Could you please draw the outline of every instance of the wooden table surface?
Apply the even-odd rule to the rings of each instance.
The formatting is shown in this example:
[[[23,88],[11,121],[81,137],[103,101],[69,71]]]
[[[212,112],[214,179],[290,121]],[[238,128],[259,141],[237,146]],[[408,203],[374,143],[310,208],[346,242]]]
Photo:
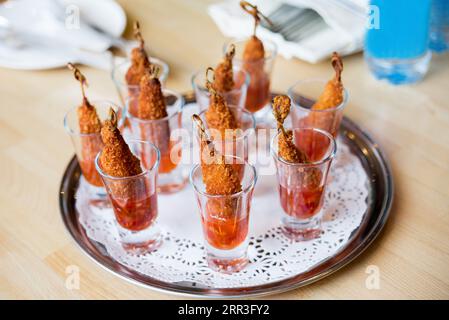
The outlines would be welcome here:
[[[331,276],[307,287],[270,297],[284,299],[433,298],[449,298],[449,55],[434,57],[430,70],[424,81],[416,85],[396,87],[376,81],[370,76],[361,54],[345,57],[344,82],[350,93],[350,101],[345,114],[368,132],[381,146],[390,160],[395,181],[395,200],[390,220],[380,237],[362,256],[348,266]],[[30,72],[0,69],[0,109],[0,298],[125,299],[134,298],[153,299],[176,298],[127,283],[98,266],[77,248],[62,224],[58,204],[58,189],[62,175],[73,153],[72,145],[63,128],[62,121],[65,111],[80,101],[80,91],[70,72],[64,69]],[[139,20],[152,55],[159,57],[169,63],[171,70],[167,86],[180,91],[190,91],[190,76],[194,71],[216,63],[219,59],[224,38],[207,14],[208,1],[165,0],[161,1],[121,1],[130,21]],[[274,68],[273,90],[284,91],[296,80],[312,77],[328,78],[331,74],[328,62],[312,65],[296,60],[289,61],[279,57]],[[89,97],[116,97],[108,72],[82,67],[90,82]],[[71,265],[80,269],[80,288],[69,290],[65,282]],[[380,289],[367,289],[366,282],[370,266],[378,267],[380,274]],[[126,35],[131,35],[129,23]]]

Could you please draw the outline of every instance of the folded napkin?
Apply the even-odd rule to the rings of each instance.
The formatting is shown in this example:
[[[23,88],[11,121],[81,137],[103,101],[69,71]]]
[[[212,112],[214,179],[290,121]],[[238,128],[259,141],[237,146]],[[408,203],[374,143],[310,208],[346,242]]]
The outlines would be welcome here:
[[[295,57],[313,64],[329,57],[334,50],[344,56],[361,50],[363,46],[368,0],[254,0],[253,2],[273,22],[273,26],[262,23],[257,32],[259,37],[268,39],[276,43],[280,54],[287,59]],[[211,5],[208,9],[209,14],[225,36],[237,38],[248,37],[252,32],[254,23],[252,18],[240,8],[239,0],[232,0]]]
[[[111,52],[107,50],[112,46],[121,48],[124,52],[136,45],[134,42],[126,41],[120,37],[126,25],[126,16],[122,8],[113,0],[99,0],[95,1],[79,0],[15,0],[13,1],[0,2],[0,67],[28,70],[35,70],[62,67],[69,61],[107,70],[111,69]]]

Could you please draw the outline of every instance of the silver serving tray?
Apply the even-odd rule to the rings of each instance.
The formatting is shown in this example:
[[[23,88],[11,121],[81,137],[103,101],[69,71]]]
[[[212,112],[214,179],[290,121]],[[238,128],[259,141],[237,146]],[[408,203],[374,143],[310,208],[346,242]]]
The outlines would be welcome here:
[[[164,292],[195,297],[228,298],[259,296],[283,292],[307,285],[324,278],[348,264],[361,254],[374,240],[380,233],[388,218],[393,199],[393,180],[388,162],[376,143],[352,121],[344,116],[340,129],[340,137],[344,139],[353,153],[359,157],[370,179],[370,193],[368,197],[368,208],[361,225],[351,237],[346,247],[336,255],[322,262],[308,271],[280,281],[249,287],[212,289],[214,288],[201,287],[188,281],[173,283],[164,282],[139,273],[120,264],[109,256],[103,245],[87,237],[84,229],[79,222],[75,204],[75,196],[81,173],[76,157],[72,158],[63,176],[60,188],[59,201],[62,219],[68,231],[79,247],[91,258],[105,269],[126,280],[145,287]],[[185,96],[186,103],[196,102],[194,96],[190,94]]]

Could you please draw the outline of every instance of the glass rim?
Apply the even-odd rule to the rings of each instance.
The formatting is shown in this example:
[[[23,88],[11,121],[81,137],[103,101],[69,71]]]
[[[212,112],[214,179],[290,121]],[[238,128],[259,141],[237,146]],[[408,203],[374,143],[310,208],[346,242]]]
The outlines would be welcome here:
[[[184,97],[179,93],[175,91],[168,89],[162,88],[162,92],[165,97],[165,92],[176,97],[177,98],[176,102],[172,105],[166,108],[176,108],[175,112],[164,117],[159,119],[141,119],[129,113],[129,104],[131,99],[137,99],[132,97],[127,97],[125,104],[125,114],[127,119],[141,123],[156,123],[164,121],[167,121],[180,114],[184,105]]]
[[[266,38],[262,38],[258,37],[262,42],[264,44],[264,49],[268,49],[270,54],[267,57],[267,52],[265,52],[266,56],[262,59],[251,61],[253,62],[261,60],[266,61],[268,61],[276,58],[277,54],[278,48],[277,44],[273,41]],[[225,42],[223,46],[223,55],[226,54],[229,45],[238,43],[245,42],[253,36],[248,37],[240,38],[235,38]],[[240,63],[244,62],[244,59],[236,57],[232,59]],[[265,45],[266,44],[270,45],[267,48]]]
[[[127,64],[130,64],[131,60],[132,59],[126,58],[125,60],[117,64],[113,64],[111,72],[111,77],[113,81],[113,82],[122,87],[134,88],[138,89],[140,85],[128,85],[124,79],[124,77],[120,77],[123,79],[119,79],[119,77],[117,74],[121,68],[122,67]],[[166,80],[168,76],[170,69],[167,63],[162,60],[155,57],[149,56],[150,63],[155,63],[153,64],[158,65],[161,67],[161,71],[159,79],[162,82]]]
[[[124,140],[127,144],[132,143],[137,143],[149,145],[155,152],[156,150],[156,159],[154,163],[150,169],[144,169],[143,172],[136,175],[124,177],[117,177],[111,176],[103,172],[104,171],[100,168],[99,161],[100,156],[102,152],[101,150],[96,156],[95,159],[95,165],[96,169],[101,176],[109,179],[118,181],[122,180],[138,178],[158,169],[158,168],[160,161],[160,150],[152,143],[148,141],[139,140],[135,139]],[[139,157],[139,161],[143,161],[140,159]]]
[[[310,79],[306,79],[297,81],[293,85],[288,88],[287,93],[287,94],[291,101],[294,106],[300,109],[305,110],[309,112],[314,112],[323,113],[330,112],[342,109],[346,106],[349,96],[347,89],[343,86],[343,101],[337,106],[331,108],[319,110],[313,110],[310,108],[305,107],[295,102],[293,98],[293,88],[294,88],[299,85],[305,83],[322,83],[324,88],[328,81],[321,78],[312,78]]]
[[[270,145],[270,149],[271,153],[276,159],[284,164],[292,166],[303,167],[311,167],[321,165],[332,160],[335,156],[337,151],[337,146],[335,138],[329,133],[324,130],[316,128],[310,127],[304,127],[302,128],[295,128],[291,129],[292,131],[305,130],[309,130],[317,132],[325,136],[330,140],[331,144],[331,152],[324,158],[317,161],[305,163],[292,163],[285,160],[281,157],[274,150],[274,143],[275,139],[279,136],[280,132],[277,132],[275,136],[271,140]]]
[[[207,92],[205,93],[209,96],[210,94],[207,89],[204,85],[199,85],[196,83],[196,79],[204,72],[203,70],[199,70],[195,72],[194,72],[191,77],[191,82],[192,88],[195,90],[197,88],[202,91]],[[250,76],[248,72],[242,68],[237,66],[233,66],[233,72],[238,71],[238,72],[242,72],[245,76],[244,87],[248,88],[250,84]],[[239,88],[235,88],[229,91],[224,93],[224,95],[228,95],[232,93],[242,91],[242,89],[243,85]]]
[[[69,126],[68,121],[68,115],[72,112],[76,110],[79,106],[73,106],[65,113],[63,123],[64,123],[64,127],[67,133],[72,136],[77,136],[84,137],[100,135],[100,132],[96,133],[84,133],[76,132]],[[117,108],[117,111],[121,111],[122,115],[119,120],[117,127],[121,127],[121,126],[124,122],[125,117],[124,116],[123,108],[117,104],[109,100],[96,100],[92,101],[89,101],[91,105],[92,105],[96,108],[97,108],[96,104],[103,103]]]
[[[213,142],[215,141],[220,142],[224,142],[229,141],[227,142],[237,141],[243,139],[247,137],[254,132],[255,132],[256,128],[256,121],[254,116],[253,113],[252,113],[245,109],[234,105],[228,105],[229,108],[239,110],[249,116],[252,122],[251,128],[246,129],[243,134],[235,138],[224,139],[216,140],[211,141]],[[200,117],[205,114],[205,112],[209,109],[204,109],[206,110],[203,110],[198,114]],[[239,129],[243,131],[243,129],[240,128],[236,129],[237,130]],[[208,129],[206,126],[206,130],[210,130],[212,129]],[[207,123],[204,124],[207,125]]]
[[[248,192],[255,187],[258,178],[257,175],[257,171],[255,167],[251,164],[246,161],[242,158],[235,156],[230,156],[232,155],[226,156],[224,157],[231,157],[236,159],[240,159],[244,165],[250,167],[253,174],[253,177],[248,185],[239,192],[229,195],[215,195],[209,194],[205,191],[201,191],[194,182],[193,179],[194,172],[196,172],[199,168],[201,171],[201,163],[195,164],[190,171],[189,175],[189,179],[190,183],[195,191],[200,194],[209,198],[221,198],[225,197],[234,198],[238,197]]]

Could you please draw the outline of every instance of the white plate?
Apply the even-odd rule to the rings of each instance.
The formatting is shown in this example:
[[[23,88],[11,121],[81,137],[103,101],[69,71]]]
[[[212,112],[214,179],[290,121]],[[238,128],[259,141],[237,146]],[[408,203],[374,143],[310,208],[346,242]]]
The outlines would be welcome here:
[[[19,47],[0,45],[0,67],[25,70],[38,70],[56,68],[65,66],[68,61],[86,64],[95,67],[107,70],[110,70],[111,56],[110,52],[100,53],[91,52],[74,48],[65,47],[61,48],[61,45],[46,41],[45,45],[41,41],[25,35],[23,39],[28,45]],[[113,37],[120,37],[126,26],[126,15],[123,9],[119,4],[112,0],[58,0],[64,5],[75,5],[80,9],[81,19],[98,28],[104,31]]]

